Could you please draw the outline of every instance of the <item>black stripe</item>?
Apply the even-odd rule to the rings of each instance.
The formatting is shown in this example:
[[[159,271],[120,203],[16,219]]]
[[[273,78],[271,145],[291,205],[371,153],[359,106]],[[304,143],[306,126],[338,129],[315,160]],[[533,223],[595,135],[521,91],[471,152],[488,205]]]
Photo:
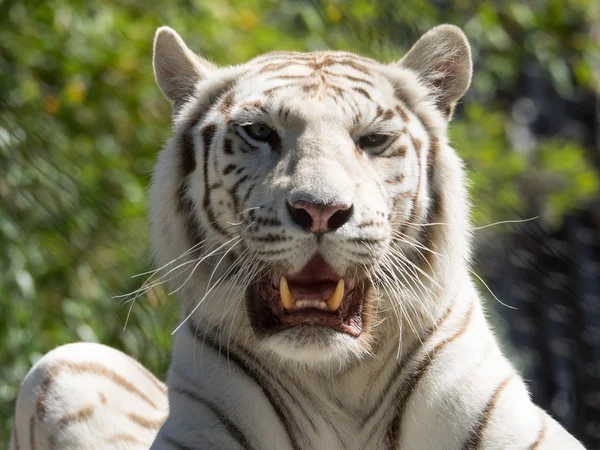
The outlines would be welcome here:
[[[228,118],[235,100],[235,93],[233,89],[231,89],[227,94],[223,96],[223,99],[220,105],[220,110],[222,114]]]
[[[374,238],[364,237],[360,237],[358,238],[351,238],[346,241],[348,242],[355,243],[363,245],[378,245],[385,241],[385,239]]]
[[[179,387],[170,387],[170,390],[185,396],[204,406],[210,410],[218,419],[227,430],[233,439],[243,448],[248,450],[252,450],[254,447],[250,445],[248,440],[240,428],[239,428],[227,417],[225,415],[214,402],[202,397],[195,393],[186,389]],[[186,380],[187,383],[191,381],[179,371],[177,374]]]
[[[540,413],[542,424],[542,425],[535,442],[530,446],[528,450],[538,450],[540,445],[544,440],[546,436],[547,426],[547,421],[546,416],[544,411],[540,409]]]
[[[238,346],[236,349],[243,354],[245,358],[257,366],[268,376],[269,376],[272,382],[277,384],[278,388],[284,391],[291,400],[295,400],[298,396],[294,396],[293,394],[286,384],[280,382],[272,372],[252,355],[248,352]],[[319,410],[319,405],[313,395],[309,392],[305,390],[301,390],[297,382],[293,384],[300,392],[302,398],[311,403],[315,410]],[[311,414],[307,411],[302,403],[296,401],[295,404],[300,410],[315,432],[317,430],[316,424]],[[333,428],[333,423],[329,420],[328,416],[324,417]]]
[[[262,236],[249,237],[248,239],[255,242],[265,242],[269,243],[280,242],[288,241],[293,239],[293,237],[289,236],[283,236],[271,234],[270,233]]]
[[[176,209],[184,217],[184,225],[185,231],[193,246],[204,240],[204,234],[194,212],[194,208],[193,201],[187,196],[188,184],[188,176],[196,169],[195,150],[193,132],[200,118],[190,122],[187,129],[183,132],[180,139],[179,161],[179,176],[181,180],[176,193]]]
[[[225,175],[227,175],[233,171],[237,168],[237,166],[233,164],[229,164],[224,168],[223,173]]]
[[[218,222],[211,204],[211,189],[208,171],[210,150],[216,130],[216,124],[207,124],[201,131],[203,143],[203,161],[204,193],[202,206],[208,218],[209,224],[215,231],[224,236],[229,236],[226,230],[222,228]]]
[[[477,421],[473,425],[462,447],[462,450],[476,450],[480,448],[483,441],[484,433],[489,423],[493,411],[502,392],[513,377],[513,375],[510,375],[502,381],[495,390],[490,399],[481,413]]]
[[[400,375],[410,361],[414,359],[415,355],[433,335],[437,331],[441,328],[452,312],[454,304],[451,304],[442,317],[438,320],[436,324],[428,329],[423,336],[414,343],[408,351],[407,354],[402,356],[393,373],[389,378],[387,385],[374,403],[374,408],[366,415],[361,428],[365,428],[372,420],[376,420],[379,413],[385,406],[386,402],[384,400],[389,396],[392,389],[399,381]],[[390,424],[387,435],[389,449],[396,448],[397,439],[394,437],[399,435],[400,419],[402,418],[397,414]],[[367,439],[363,442],[370,442],[381,425],[385,423],[386,412],[372,427]],[[406,394],[407,383],[404,379],[398,388],[394,389],[393,398],[399,397],[400,393]],[[401,405],[406,404],[401,398]],[[409,377],[415,374],[415,370]],[[408,398],[407,394],[404,398]]]
[[[368,100],[372,100],[372,99],[370,95],[365,89],[358,87],[353,87],[352,89],[356,92],[362,95],[368,99]]]
[[[445,223],[444,214],[443,194],[438,190],[433,188],[433,183],[431,183],[431,179],[428,179],[429,184],[431,200],[427,213],[426,223],[430,224],[435,223]],[[419,240],[426,249],[430,249],[432,251],[425,251],[425,258],[429,266],[433,268],[437,260],[434,257],[434,252],[438,250],[435,246],[435,239],[437,230],[435,226],[431,226],[429,227],[422,227],[419,231]]]
[[[279,134],[276,130],[268,137],[267,142],[269,145],[272,152],[279,154],[281,153],[282,146],[281,139]]]
[[[187,192],[188,186],[186,182],[184,182],[178,187],[176,199],[177,205],[176,209],[184,218],[184,225],[185,232],[191,244],[190,247],[203,241],[205,238],[203,230],[194,212],[194,203],[192,199],[187,196]]]
[[[420,341],[410,348],[406,357],[402,357],[400,362],[397,365],[385,388],[384,388],[383,393],[379,395],[377,400],[374,404],[374,406],[369,413],[365,415],[360,428],[365,428],[376,416],[384,407],[386,402],[384,401],[388,395],[389,395],[393,385],[397,382],[401,372],[405,367],[407,363],[411,360],[416,352],[421,346]],[[377,421],[372,427],[367,438],[364,443],[370,442],[372,441],[377,430],[380,428],[381,422]],[[395,395],[401,389],[403,385],[401,385],[401,388],[396,390]],[[394,448],[391,444],[389,448]]]
[[[198,122],[193,122],[189,126],[183,134],[181,138],[180,165],[180,173],[183,179],[185,178],[196,169],[195,149],[194,140],[194,129]]]
[[[358,104],[357,100],[352,96],[348,96],[345,100],[347,104],[354,114],[353,119],[354,124],[358,124],[360,121],[361,114],[360,113],[360,107]]]
[[[475,303],[476,302],[472,302],[471,306],[458,331],[449,338],[443,340],[434,347],[419,363],[406,380],[401,383],[401,394],[396,397],[396,412],[388,426],[387,437],[387,441],[390,449],[395,449],[400,438],[400,430],[405,411],[409,400],[413,392],[415,391],[426,372],[440,352],[448,345],[465,333],[472,319]]]
[[[283,249],[277,250],[262,250],[252,249],[252,253],[256,255],[263,256],[275,256],[287,253],[291,251],[287,248]]]
[[[324,74],[332,76],[345,78],[351,81],[353,81],[366,84],[369,86],[373,87],[374,86],[373,82],[370,81],[363,78],[357,77],[352,76],[344,73],[338,73],[332,72],[326,69],[321,70]]]
[[[442,200],[443,193],[439,191],[434,183],[435,171],[435,163],[440,151],[440,140],[436,134],[438,130],[428,117],[418,112],[412,103],[407,101],[410,97],[403,95],[400,87],[396,87],[394,94],[397,100],[402,104],[414,115],[424,128],[429,138],[429,146],[426,161],[427,184],[430,196],[432,200],[428,208],[426,219],[427,223],[445,222],[444,217],[444,208]],[[419,233],[419,238],[423,243],[425,247],[434,250],[436,232],[435,227],[422,227]],[[429,265],[433,267],[434,263],[431,252],[426,252],[425,257]]]
[[[232,86],[229,84],[213,93],[203,102],[197,106],[193,114],[187,122],[180,136],[178,145],[179,169],[179,175],[180,183],[177,189],[176,196],[177,211],[183,216],[185,231],[192,246],[204,240],[205,236],[200,224],[197,219],[194,209],[194,202],[187,196],[189,175],[196,169],[197,163],[195,156],[195,149],[194,136],[196,128],[206,114],[217,101],[224,90],[228,89],[232,91]]]
[[[256,186],[256,184],[252,184],[248,189],[248,190],[245,195],[243,200],[243,204],[247,204],[246,203],[249,199],[252,193]]]
[[[422,142],[416,138],[410,133],[408,133],[408,137],[409,136],[414,149],[416,153],[418,165],[418,182],[416,192],[415,192],[408,221],[408,223],[414,223],[418,215],[420,210],[418,201],[421,189],[422,181],[422,156],[421,152],[422,146]],[[410,225],[406,224],[401,227],[401,232],[404,234],[409,226]],[[432,191],[432,179],[428,177],[427,183],[428,181],[430,191]],[[434,137],[430,137],[431,140]]]
[[[451,305],[440,319],[424,333],[425,334],[415,341],[406,354],[402,356],[393,373],[389,378],[386,386],[379,396],[373,403],[373,407],[365,416],[362,426],[364,427],[370,419],[372,419],[383,406],[385,402],[383,401],[389,394],[393,387],[397,382],[402,370],[405,369],[408,362],[412,360],[416,353],[428,340],[432,336],[434,332],[438,330],[448,318],[452,310],[453,305]],[[397,350],[392,347],[392,352]]]
[[[223,148],[225,154],[229,155],[233,154],[232,144],[232,140],[228,138],[227,137],[224,141]]]
[[[268,376],[271,382],[275,384],[278,389],[284,392],[300,411],[300,412],[308,422],[312,428],[314,432],[318,431],[313,415],[307,410],[302,402],[295,401],[297,398],[301,398],[312,405],[314,409],[318,411],[320,409],[320,405],[314,395],[310,392],[300,388],[299,384],[293,381],[289,384],[296,387],[300,395],[294,395],[289,388],[287,384],[281,382],[272,372],[250,353],[239,346],[234,349],[239,353],[242,354],[246,361],[255,365],[264,375]],[[203,334],[202,342],[207,344],[215,351],[230,359],[232,354],[231,347],[228,348],[227,352],[222,350],[220,345],[209,334]],[[324,415],[320,418],[326,421],[336,435],[343,448],[347,447],[345,444],[345,438],[337,428],[335,423],[328,415]],[[274,253],[282,253],[290,251],[284,248],[284,250],[276,251]],[[249,372],[243,369],[240,365],[240,369],[247,373]],[[199,340],[198,336],[194,334],[195,338]],[[191,328],[192,333],[194,328]]]
[[[228,191],[233,203],[233,207],[235,214],[239,214],[239,206],[238,189],[241,184],[248,180],[249,176],[245,175],[239,179]]]
[[[277,393],[272,384],[268,382],[256,368],[250,366],[234,352],[229,348],[225,352],[214,339],[205,332],[202,339],[202,343],[207,345],[212,348],[215,352],[221,353],[229,361],[233,361],[240,369],[243,372],[253,380],[256,385],[260,387],[264,395],[270,403],[279,420],[287,432],[289,445],[294,449],[299,449],[297,439],[302,433],[297,423],[293,419],[291,412],[283,400]],[[188,319],[190,331],[195,338],[199,340],[194,330],[199,328]]]

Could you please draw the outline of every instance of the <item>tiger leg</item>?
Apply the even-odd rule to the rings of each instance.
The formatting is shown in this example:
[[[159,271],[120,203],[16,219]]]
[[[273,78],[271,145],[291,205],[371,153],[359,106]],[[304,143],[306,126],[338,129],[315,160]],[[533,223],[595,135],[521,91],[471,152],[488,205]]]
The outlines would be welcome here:
[[[14,426],[10,450],[46,450],[54,449],[71,450],[110,449],[135,450],[148,449],[168,413],[166,387],[134,359],[110,347],[89,343],[77,343],[63,346],[51,351],[33,366],[23,382],[17,401]]]

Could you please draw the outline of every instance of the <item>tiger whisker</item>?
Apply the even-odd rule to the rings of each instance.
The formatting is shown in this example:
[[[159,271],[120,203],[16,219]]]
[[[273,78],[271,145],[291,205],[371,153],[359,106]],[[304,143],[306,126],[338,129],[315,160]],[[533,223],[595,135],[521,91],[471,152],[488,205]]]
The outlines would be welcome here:
[[[415,329],[407,314],[405,312],[402,303],[397,301],[395,297],[395,293],[393,285],[391,280],[379,273],[381,286],[386,293],[390,301],[393,310],[398,319],[397,325],[401,331],[405,322],[404,317],[406,317],[406,320],[409,326],[412,330],[416,330]],[[400,331],[398,338],[398,348],[396,356],[399,360],[402,353],[403,344],[402,346],[402,334]]]
[[[398,230],[393,230],[393,234],[392,239],[401,240],[406,243],[414,247],[428,252],[440,258],[449,258],[445,255],[443,255],[427,247],[417,240],[403,233]]]
[[[227,334],[226,350],[228,366],[230,362],[229,358],[230,342],[231,337],[233,334],[233,325],[239,309],[237,307],[244,299],[245,289],[241,291],[239,298],[229,306],[228,312],[233,307],[235,307],[233,316],[229,318],[229,331]],[[251,254],[251,257],[247,260],[245,265],[240,270],[241,273],[247,267],[252,267],[252,269],[246,276],[242,284],[244,286],[248,286],[254,282],[256,275],[260,273],[260,268],[254,265],[257,259],[256,256]],[[217,325],[220,333],[223,326],[223,317]]]
[[[229,292],[232,292],[233,287],[237,287],[237,280],[241,275],[248,262],[245,257],[249,253],[249,249],[245,249],[238,257],[230,267],[228,271],[230,272],[237,269],[241,261],[241,268],[240,266],[238,272],[235,276],[234,279],[229,281]],[[204,332],[203,341],[203,345],[207,335],[213,328],[217,328],[217,334],[220,335],[220,328],[218,322],[215,326],[209,326]],[[215,312],[213,311],[211,317],[207,322],[209,325],[212,321],[212,318]],[[219,339],[219,347],[220,345],[221,339]],[[230,297],[229,297],[226,303],[229,301]],[[194,365],[195,363],[195,355],[194,357]],[[220,353],[219,356],[218,362],[220,359]],[[228,308],[226,315],[229,311]]]
[[[411,228],[421,228],[425,227],[436,226],[444,225],[446,226],[450,224],[443,222],[421,223],[417,223],[402,221],[390,221],[389,224],[393,226],[394,225],[400,225],[405,226]]]
[[[409,289],[412,294],[414,301],[423,307],[425,306],[423,302],[424,299],[418,295],[413,284],[414,282],[418,281],[411,277],[409,273],[403,267],[399,267],[400,261],[389,258],[386,254],[386,258],[388,259],[388,264],[395,269],[393,272],[400,275],[404,281],[404,283],[397,279],[396,280],[400,282],[405,290]],[[417,312],[413,303],[414,302],[406,302],[412,308],[415,315]],[[418,283],[416,283],[418,290],[423,294],[421,287]],[[406,278],[410,276],[410,281]]]
[[[535,220],[539,218],[539,216],[529,218],[525,219],[518,219],[501,221],[481,226],[477,227],[472,227],[471,229],[475,230],[479,230],[494,226],[503,224],[522,223],[531,221]]]
[[[247,255],[251,253],[249,249],[245,249],[236,260],[232,266],[236,268],[238,272],[231,281],[229,279],[229,285],[223,293],[223,297],[228,294],[227,300],[225,302],[227,305],[229,302],[234,288],[239,288],[244,285],[246,285],[246,282],[238,283],[239,278],[246,275],[244,271],[252,260],[246,258]],[[220,326],[218,322],[217,324],[211,327],[210,329]],[[212,315],[208,322],[212,322],[212,318],[214,315],[214,310]],[[226,316],[230,309],[229,307],[225,314]],[[244,288],[239,290],[242,292],[245,292]]]
[[[480,282],[485,286],[489,293],[493,296],[495,300],[503,306],[509,308],[509,309],[518,310],[518,308],[504,303],[497,297],[485,282],[475,271],[470,268],[468,268],[469,272],[479,279]]]
[[[204,240],[195,245],[178,257],[156,270],[152,271],[152,275],[146,279],[140,288],[130,293],[112,297],[115,298],[121,298],[125,299],[130,296],[135,295],[131,300],[123,300],[123,303],[130,303],[123,330],[124,332],[127,327],[135,301],[141,296],[158,286],[178,277],[184,273],[187,267],[174,276],[164,280],[164,278],[174,271],[183,266],[188,265],[194,262],[194,260],[186,262],[175,267],[152,283],[148,284],[154,275],[160,270],[177,260],[193,251],[199,246],[206,240]]]
[[[148,284],[153,277],[150,277],[143,283],[141,287],[130,293],[112,297],[115,298],[126,298],[129,296],[135,296],[133,300],[160,285],[177,278],[185,272],[188,268],[185,268],[181,271],[175,275],[165,280],[164,278],[177,269],[184,266],[188,266],[197,262],[202,258],[200,257],[185,262],[171,269],[166,273],[162,275],[152,283]],[[128,303],[132,301],[131,299],[122,301],[124,303]],[[207,256],[215,255],[216,250]]]
[[[178,278],[186,272],[191,264],[195,263],[200,259],[194,259],[180,265],[172,269],[167,273],[162,276],[154,282],[148,285],[144,285],[149,281],[149,279],[145,282],[143,286],[136,291],[134,291],[135,295],[132,299],[125,300],[125,299],[120,302],[123,304],[130,303],[130,305],[124,327],[124,331],[126,329],[131,312],[134,304],[137,299],[157,287]],[[185,266],[183,265],[187,266],[179,272],[172,276],[166,279],[164,279],[167,275],[180,267]],[[212,256],[221,254],[222,253],[216,253]],[[128,293],[125,297],[129,295],[132,295]]]
[[[192,310],[186,317],[173,331],[170,335],[173,335],[189,320],[192,315],[196,312],[203,302],[208,296],[220,283],[231,271],[233,267],[233,264],[214,284],[204,295],[198,302],[196,306]],[[239,241],[234,244],[236,246]]]
[[[241,270],[247,267],[252,267],[251,271],[246,277],[246,278],[242,284],[244,286],[248,286],[253,283],[255,278],[257,274],[260,274],[261,270],[255,263],[257,259],[257,257],[253,255],[248,259],[247,263]],[[229,331],[227,335],[227,343],[226,345],[227,359],[229,365],[229,358],[230,340],[233,333],[233,327],[235,320],[237,314],[239,309],[237,306],[244,300],[244,296],[245,288],[241,293],[235,305],[233,317],[229,321]]]
[[[196,250],[200,252],[201,248],[197,248],[208,240],[204,238],[204,240],[196,244],[179,256],[157,269],[139,274],[135,275],[134,277],[151,274],[138,289],[126,294],[114,296],[111,298],[126,298],[132,296],[134,296],[133,300],[128,300],[123,303],[128,303],[135,300],[140,296],[145,294],[152,289],[161,284],[163,284],[174,279],[183,274],[187,269],[185,269],[176,275],[167,280],[161,281],[168,275],[179,268],[196,262],[198,259],[187,261],[171,269],[156,280],[150,284],[148,284],[156,274],[174,262]],[[131,311],[131,307],[128,316],[128,318]]]
[[[405,313],[402,303],[396,300],[395,295],[395,290],[392,284],[402,284],[399,279],[393,280],[385,275],[385,271],[379,269],[374,273],[379,279],[382,287],[386,292],[391,304],[393,310],[398,319],[398,325],[401,330],[404,321],[403,316],[409,317]],[[400,332],[398,345],[397,358],[399,358],[402,352],[402,335]],[[390,268],[386,257],[381,263],[381,267],[386,268],[390,273],[393,272]],[[413,328],[412,323],[408,319],[410,328]],[[377,283],[372,281],[373,285],[377,287]]]
[[[153,288],[157,286],[165,283],[176,278],[188,269],[184,268],[182,271],[166,280],[163,279],[174,271],[182,267],[191,265],[197,262],[202,257],[199,257],[182,263],[177,266],[172,268],[167,272],[157,279],[148,285],[149,280],[150,281],[151,277],[146,280],[141,287],[131,293],[112,297],[115,298],[122,298],[137,294],[141,291],[147,292]],[[132,300],[128,300],[128,302]]]
[[[435,256],[439,258],[447,258],[447,256],[434,251],[430,249],[426,246],[421,245],[417,245],[413,243],[408,241],[402,237],[395,236],[391,239],[394,241],[399,241],[409,245],[410,248],[420,255],[420,257],[424,260],[431,271],[432,274],[435,278],[436,272],[434,268],[427,257],[423,253],[421,250],[422,249],[429,252]],[[405,237],[410,239],[409,236],[404,235]],[[397,232],[402,235],[404,233]],[[411,261],[411,265],[415,263]]]
[[[440,286],[439,282],[437,281],[431,276],[424,271],[416,264],[409,259],[402,253],[400,249],[390,246],[389,250],[395,255],[400,258],[408,264],[409,264],[417,271],[422,275],[427,278],[427,280],[437,286]],[[430,267],[433,272],[433,269],[430,265]]]
[[[202,299],[199,300],[197,304],[181,323],[178,325],[172,333],[172,335],[176,333],[198,309],[210,293],[213,290],[219,285],[222,280],[226,278],[229,274],[235,267],[234,263],[213,285],[205,293]],[[238,239],[230,248],[226,253],[219,261],[219,262],[215,268],[215,270],[226,255],[230,251],[242,241],[242,235],[254,222],[253,222],[236,238]],[[180,286],[175,292],[184,286]],[[187,278],[189,279],[194,272]],[[232,238],[228,243],[233,240]]]
[[[530,218],[522,219],[518,219],[506,220],[495,222],[481,226],[475,227],[470,227],[471,230],[479,230],[487,228],[494,226],[505,224],[514,224],[523,223],[539,219],[539,216],[535,216]],[[389,223],[393,225],[396,224],[411,227],[417,228],[433,226],[446,225],[450,224],[443,222],[429,223],[425,223],[421,224],[402,221],[395,221]]]
[[[137,274],[132,276],[131,278],[136,278],[145,275],[150,274],[154,274],[162,270],[169,265],[187,255],[195,250],[200,250],[196,247],[198,247],[205,243],[209,239],[206,238],[191,247],[183,253],[177,257],[160,267],[159,268]],[[261,209],[262,207],[253,207],[249,208],[239,213],[232,214],[229,216],[236,216],[242,214],[247,211],[257,209]],[[235,224],[233,226],[237,226],[240,224]],[[216,224],[216,221],[211,222]]]
[[[158,268],[153,270],[140,273],[132,276],[131,278],[136,278],[144,275],[157,273],[169,265],[178,260],[182,258],[192,252],[200,246],[205,242],[208,240],[204,239],[191,247],[179,256],[170,261],[162,266]]]
[[[401,259],[392,261],[386,256],[387,261],[385,266],[395,266],[397,270],[388,270],[388,272],[394,273],[398,273],[402,276],[409,287],[414,297],[416,302],[424,306],[423,300],[426,300],[430,307],[433,300],[438,298],[419,278],[414,268],[421,269],[400,252],[393,249],[392,255],[393,254]],[[393,280],[399,285],[400,290],[406,289],[406,285],[398,279]],[[431,308],[424,308],[424,311],[427,316],[431,316],[429,320],[433,319],[431,311]],[[417,295],[411,283],[415,283],[417,288],[421,294],[421,296]],[[381,272],[382,278],[389,280],[389,277],[383,272]],[[415,313],[416,311],[410,301],[408,304]],[[409,283],[406,277],[407,276],[413,281]],[[399,263],[402,267],[398,267]]]
[[[434,306],[434,302],[439,299],[419,278],[414,269],[401,260],[397,260],[396,262],[404,267],[408,270],[400,273],[407,275],[411,281],[406,280],[418,300],[424,308],[425,314],[430,321],[434,321],[432,310]],[[421,295],[417,297],[413,285],[414,284]]]
[[[243,233],[255,223],[252,222],[238,235],[222,244],[214,251],[202,257],[194,267],[192,271],[188,277],[183,284],[169,294],[170,295],[175,293],[185,286],[195,271],[200,264],[209,257],[213,255],[215,251],[221,249],[232,241],[237,240],[231,248],[235,247],[240,241],[241,243]]]

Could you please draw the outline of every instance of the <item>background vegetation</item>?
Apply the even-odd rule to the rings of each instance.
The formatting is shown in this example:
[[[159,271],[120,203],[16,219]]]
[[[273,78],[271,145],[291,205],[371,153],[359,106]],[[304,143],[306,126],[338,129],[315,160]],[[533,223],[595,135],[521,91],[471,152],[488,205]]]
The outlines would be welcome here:
[[[538,214],[556,223],[566,210],[576,207],[598,192],[594,104],[599,88],[599,4],[585,0],[491,1],[447,0],[347,0],[284,1],[280,0],[194,0],[170,2],[46,1],[0,1],[0,449],[8,439],[15,399],[22,377],[41,355],[59,344],[81,340],[102,342],[126,351],[163,378],[169,359],[170,333],[177,321],[175,300],[158,290],[135,303],[127,329],[123,330],[129,306],[111,298],[139,287],[141,280],[130,277],[151,267],[146,224],[146,189],[156,156],[170,132],[170,108],[154,83],[151,64],[151,46],[155,28],[166,23],[179,31],[191,48],[220,64],[239,63],[260,53],[280,49],[313,50],[328,48],[350,50],[389,61],[397,60],[424,31],[444,21],[463,27],[473,45],[476,70],[472,88],[458,111],[452,127],[452,140],[470,168],[476,225]]]

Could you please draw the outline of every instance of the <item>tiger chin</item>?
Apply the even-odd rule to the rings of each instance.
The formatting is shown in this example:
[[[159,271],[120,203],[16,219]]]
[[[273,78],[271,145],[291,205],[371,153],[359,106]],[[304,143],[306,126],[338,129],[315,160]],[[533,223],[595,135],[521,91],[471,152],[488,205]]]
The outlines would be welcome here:
[[[447,132],[454,108],[470,84],[472,68],[470,47],[462,30],[445,24],[426,33],[400,61],[386,64],[347,52],[277,52],[261,55],[241,65],[221,68],[193,53],[173,29],[160,27],[154,41],[154,71],[158,86],[173,105],[173,134],[158,159],[151,186],[151,235],[159,270],[153,282],[170,282],[182,305],[166,387],[134,360],[115,350],[95,344],[71,344],[49,353],[30,370],[19,394],[11,448],[223,449],[582,449],[581,444],[531,401],[525,383],[503,354],[485,319],[479,295],[470,277],[470,239],[469,208],[462,162],[448,143]]]

